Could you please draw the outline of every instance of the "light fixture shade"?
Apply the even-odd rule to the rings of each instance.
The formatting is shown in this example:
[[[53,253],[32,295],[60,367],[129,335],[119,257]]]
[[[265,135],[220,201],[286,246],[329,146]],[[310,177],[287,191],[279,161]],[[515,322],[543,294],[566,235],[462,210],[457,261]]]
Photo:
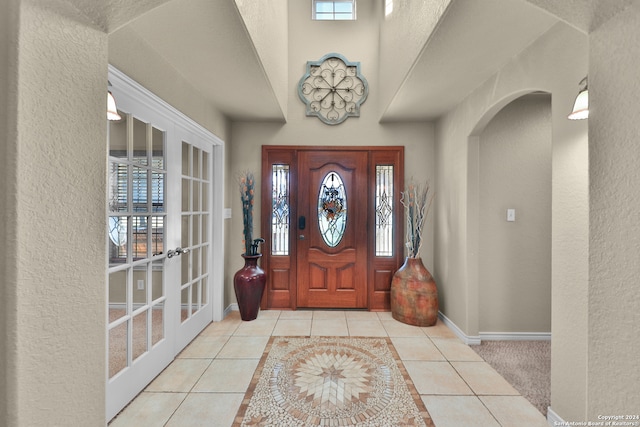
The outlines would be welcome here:
[[[579,92],[576,98],[573,109],[571,113],[568,117],[569,119],[574,120],[587,119],[589,115],[588,88],[586,88]]]
[[[110,91],[108,91],[107,104],[107,119],[110,120],[121,120],[121,117],[118,112],[117,109],[114,97]]]

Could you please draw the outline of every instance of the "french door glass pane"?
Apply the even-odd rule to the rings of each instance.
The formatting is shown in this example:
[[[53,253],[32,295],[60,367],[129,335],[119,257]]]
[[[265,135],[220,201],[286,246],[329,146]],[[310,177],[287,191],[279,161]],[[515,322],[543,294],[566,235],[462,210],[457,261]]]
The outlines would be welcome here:
[[[141,121],[136,118],[133,118],[133,159],[135,163],[142,165],[148,165],[148,151],[147,124]]]
[[[154,305],[152,309],[152,347],[159,342],[164,338],[164,301]]]
[[[132,360],[135,360],[147,351],[148,344],[147,340],[148,322],[148,318],[149,310],[144,310],[133,318],[133,324],[132,333],[133,335]]]
[[[109,332],[109,377],[111,378],[127,367],[127,354],[128,320],[108,330]]]

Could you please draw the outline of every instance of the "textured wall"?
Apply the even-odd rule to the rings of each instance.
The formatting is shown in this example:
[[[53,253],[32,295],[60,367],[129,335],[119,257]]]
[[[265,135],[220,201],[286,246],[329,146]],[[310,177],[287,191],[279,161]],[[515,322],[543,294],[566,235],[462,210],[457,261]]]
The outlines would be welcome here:
[[[526,95],[510,103],[494,117],[481,134],[479,149],[479,332],[551,332],[551,102],[550,95]],[[506,212],[507,208],[516,208],[516,222],[506,222]]]
[[[587,316],[588,246],[588,176],[586,123],[569,121],[566,117],[577,92],[577,84],[587,72],[587,36],[561,22],[506,65],[495,76],[480,87],[455,109],[441,119],[436,126],[436,144],[437,190],[439,196],[436,200],[436,253],[435,266],[436,280],[442,284],[442,311],[468,335],[477,335],[479,331],[477,263],[477,196],[473,190],[474,176],[469,174],[477,171],[478,154],[469,148],[479,130],[508,102],[527,92],[542,90],[552,94],[553,179],[552,184],[552,335],[552,407],[561,415],[571,419],[583,418],[586,410]]]
[[[18,0],[9,0],[0,7],[0,100],[0,137],[0,240],[3,244],[0,250],[0,336],[4,337],[0,342],[0,404],[0,424],[5,419],[7,424],[14,422],[16,415],[15,400],[11,394],[17,388],[17,378],[14,370],[16,355],[14,341],[9,338],[15,337],[15,326],[17,322],[15,306],[16,302],[15,286],[10,285],[16,283],[17,272],[13,264],[15,259],[6,253],[6,249],[16,245],[16,211],[6,207],[15,206],[16,190],[16,166],[15,161],[17,149],[16,135],[17,93],[17,64],[16,59],[18,30],[17,29],[19,6]]]
[[[9,48],[18,55],[9,67],[10,86],[17,89],[17,104],[10,104],[9,127],[17,131],[7,139],[6,160],[11,163],[9,185],[3,186],[2,191],[11,202],[1,207],[14,235],[3,243],[1,257],[5,259],[10,286],[4,285],[10,312],[2,358],[11,377],[3,378],[1,394],[6,402],[8,415],[0,423],[9,426],[43,426],[104,425],[105,379],[105,217],[104,204],[106,167],[105,162],[106,139],[105,110],[107,53],[107,36],[90,25],[68,18],[78,14],[62,1],[22,0],[19,7],[18,26],[11,26]],[[18,79],[12,68],[17,67]]]
[[[392,13],[383,18],[384,22],[380,26],[380,34],[375,36],[374,40],[379,40],[380,46],[380,57],[386,58],[384,62],[379,63],[380,80],[385,83],[380,86],[380,106],[386,108],[389,104],[404,81],[441,18],[445,13],[452,0],[433,0],[431,1],[395,1]],[[377,2],[378,7],[383,7],[383,2]],[[359,10],[362,3],[358,3]]]
[[[640,291],[638,285],[640,270],[640,177],[638,170],[640,151],[638,144],[640,107],[637,101],[640,96],[640,81],[637,76],[640,65],[640,2],[633,5],[590,34],[589,96],[590,100],[589,135],[590,187],[589,343],[588,416],[594,420],[601,414],[637,414],[640,404]]]
[[[154,51],[133,31],[126,27],[109,35],[108,55],[109,63],[118,69],[175,108],[226,142],[228,138],[228,119],[217,109],[195,88],[180,75],[170,64]]]
[[[247,0],[235,0],[237,6],[243,21],[260,59],[265,72],[272,86],[273,90],[284,113],[287,109],[288,79],[288,60],[288,19],[287,0],[271,0],[267,2],[259,2]]]

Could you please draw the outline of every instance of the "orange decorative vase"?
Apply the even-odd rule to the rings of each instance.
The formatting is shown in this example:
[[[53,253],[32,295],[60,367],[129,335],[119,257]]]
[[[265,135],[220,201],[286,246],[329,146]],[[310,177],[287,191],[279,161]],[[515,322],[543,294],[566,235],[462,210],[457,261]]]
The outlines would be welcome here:
[[[402,267],[394,274],[391,285],[390,297],[392,317],[397,320],[404,323],[417,326],[433,326],[437,322],[438,310],[438,301],[436,284],[430,273],[423,264],[422,259],[407,257]]]

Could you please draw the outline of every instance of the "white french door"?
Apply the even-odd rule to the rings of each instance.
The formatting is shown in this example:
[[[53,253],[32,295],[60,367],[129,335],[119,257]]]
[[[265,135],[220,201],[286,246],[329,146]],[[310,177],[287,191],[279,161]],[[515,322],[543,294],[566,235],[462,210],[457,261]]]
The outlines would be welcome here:
[[[172,163],[172,167],[179,167],[172,175],[179,176],[180,180],[172,181],[171,185],[179,185],[175,192],[180,194],[172,208],[178,211],[180,223],[175,230],[179,232],[178,240],[180,244],[180,268],[171,271],[178,276],[171,276],[170,283],[180,285],[174,290],[180,292],[176,297],[180,306],[179,325],[176,334],[176,348],[182,349],[211,321],[213,312],[210,297],[211,261],[211,238],[212,147],[186,130],[178,129],[176,133],[179,143],[174,145],[170,151],[179,150],[172,158],[181,159],[181,164]]]
[[[222,220],[221,191],[223,147],[222,142],[110,67],[109,79],[123,120],[109,123],[109,175],[107,211],[108,220],[107,307],[107,420],[111,419],[167,366],[186,345],[213,320],[221,320],[223,299],[222,270],[219,265],[222,254]]]

